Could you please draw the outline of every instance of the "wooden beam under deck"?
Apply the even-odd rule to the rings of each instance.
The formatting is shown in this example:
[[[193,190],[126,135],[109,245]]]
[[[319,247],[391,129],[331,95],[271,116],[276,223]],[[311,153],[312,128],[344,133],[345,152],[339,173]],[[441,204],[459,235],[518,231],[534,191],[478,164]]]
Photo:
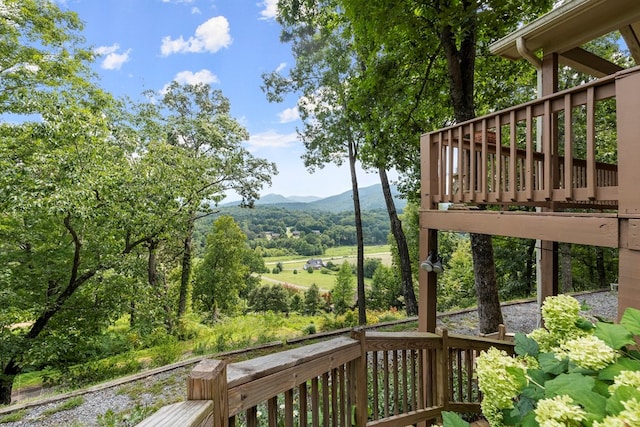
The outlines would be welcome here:
[[[619,241],[618,233],[619,229],[617,214],[589,214],[558,212],[549,213],[529,212],[506,212],[467,210],[452,210],[448,211],[434,210],[421,210],[420,215],[420,221],[421,227],[443,230],[515,237],[617,248]]]

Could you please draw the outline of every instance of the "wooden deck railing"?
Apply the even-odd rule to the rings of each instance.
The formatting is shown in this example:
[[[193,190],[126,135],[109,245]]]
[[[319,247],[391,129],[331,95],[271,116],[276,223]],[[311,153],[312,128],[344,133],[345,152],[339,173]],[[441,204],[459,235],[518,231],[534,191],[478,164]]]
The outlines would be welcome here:
[[[369,332],[354,330],[351,337],[342,337],[241,362],[228,364],[219,360],[205,360],[195,367],[188,380],[187,401],[164,407],[138,426],[280,426],[403,426],[437,418],[443,410],[479,412],[480,395],[474,375],[474,362],[479,352],[493,346],[512,352],[514,344],[492,339],[453,335],[414,332],[394,333]]]
[[[423,185],[431,203],[509,204],[513,203],[544,207],[553,203],[571,207],[617,208],[618,192],[617,165],[598,161],[598,155],[603,152],[614,153],[612,163],[616,162],[616,128],[610,125],[615,116],[616,76],[612,75],[562,92],[433,132],[422,135],[422,157]]]

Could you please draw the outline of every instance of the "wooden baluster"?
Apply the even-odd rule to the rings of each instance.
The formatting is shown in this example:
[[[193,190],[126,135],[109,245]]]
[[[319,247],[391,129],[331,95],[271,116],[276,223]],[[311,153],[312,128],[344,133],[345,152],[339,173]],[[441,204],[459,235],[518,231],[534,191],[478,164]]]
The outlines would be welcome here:
[[[564,166],[564,187],[565,199],[569,201],[574,199],[573,194],[575,178],[574,180],[573,143],[573,119],[572,98],[570,92],[564,96]]]
[[[496,193],[496,199],[498,202],[502,201],[503,184],[505,180],[503,169],[502,158],[502,147],[501,143],[502,137],[502,131],[501,126],[500,115],[498,114],[495,118],[495,134],[496,138],[495,145],[496,154],[495,165],[495,177],[496,187],[494,190]]]
[[[333,425],[337,425],[336,420],[332,419],[329,396],[329,381],[328,374],[324,373],[321,378],[322,384],[322,402],[323,424],[325,427],[329,426],[330,421],[334,421]],[[334,383],[334,387],[338,386]],[[335,411],[333,416],[336,416]]]
[[[389,417],[389,407],[391,402],[389,400],[390,391],[389,386],[389,352],[385,350],[383,354],[384,378],[384,385],[383,383],[384,391],[384,418]]]
[[[517,201],[517,136],[516,119],[515,110],[510,111],[510,167],[509,198],[513,201]]]
[[[319,392],[318,377],[312,379],[311,387],[312,421],[312,425],[315,427],[319,427],[320,424],[319,419],[319,410],[320,412],[319,403],[320,403]]]
[[[487,169],[488,165],[488,146],[487,123],[486,119],[483,119],[481,125],[482,132],[481,139],[481,152],[480,154],[481,158],[480,160],[481,170],[479,194],[480,201],[485,202],[487,201],[487,192],[488,184],[487,186],[488,173]]]
[[[372,353],[372,366],[373,400],[373,408],[372,412],[373,420],[379,419],[379,380],[378,376],[379,372],[378,365],[379,367],[378,355],[378,351]]]
[[[300,422],[299,423],[300,427],[307,427],[308,423],[308,406],[307,401],[308,397],[307,392],[307,382],[300,384],[298,392],[299,402],[299,418]]]
[[[466,178],[467,174],[464,167],[464,159],[465,155],[464,144],[464,134],[462,126],[458,126],[458,140],[457,163],[457,187],[456,197],[454,201],[459,203],[464,201],[464,194],[467,188],[466,182]]]
[[[525,138],[526,144],[526,152],[524,173],[525,175],[525,187],[526,199],[531,202],[534,198],[533,193],[534,157],[533,138],[533,119],[531,106],[530,105],[526,107],[526,120],[525,124],[526,134]]]
[[[277,395],[268,400],[268,421],[269,427],[277,427],[278,423],[278,404]]]
[[[554,187],[554,183],[552,179],[552,175],[553,159],[554,155],[552,147],[553,123],[553,115],[551,111],[551,105],[549,100],[544,101],[544,108],[542,129],[543,161],[543,178],[541,181],[543,193],[546,200],[551,200]]]
[[[586,171],[587,183],[586,181],[587,197],[591,200],[596,200],[596,189],[595,172],[596,168],[595,151],[595,104],[594,87],[592,86],[587,89],[587,101],[586,132],[587,160]]]

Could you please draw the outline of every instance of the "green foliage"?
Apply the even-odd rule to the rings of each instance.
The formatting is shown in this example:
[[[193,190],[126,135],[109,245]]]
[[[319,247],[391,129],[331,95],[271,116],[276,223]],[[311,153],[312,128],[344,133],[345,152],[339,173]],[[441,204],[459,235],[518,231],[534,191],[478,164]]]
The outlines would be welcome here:
[[[27,414],[27,411],[23,409],[24,410],[19,410],[6,415],[0,416],[0,424],[2,424],[14,422],[18,422],[25,418]]]
[[[306,315],[314,315],[318,313],[322,300],[321,300],[318,286],[314,283],[305,291],[304,296],[304,309],[303,313]]]
[[[177,339],[172,336],[168,336],[162,343],[153,347],[151,353],[152,361],[151,366],[164,366],[175,362],[179,360],[183,352],[182,347]]]
[[[443,274],[438,277],[439,283],[438,310],[443,311],[458,307],[464,308],[474,304],[476,299],[475,288],[475,282],[473,270],[473,262],[471,252],[470,241],[467,237],[459,236],[455,249],[446,265],[446,274]]]
[[[203,260],[197,267],[194,288],[194,297],[200,307],[211,314],[212,319],[216,318],[219,312],[226,313],[233,313],[237,308],[240,292],[244,285],[244,278],[248,268],[243,263],[243,253],[248,250],[245,245],[246,237],[238,225],[231,217],[224,216],[217,219],[214,223],[211,231],[207,237],[206,253]]]
[[[367,308],[374,310],[386,310],[392,308],[399,308],[402,304],[398,297],[401,295],[400,285],[400,281],[396,274],[395,270],[379,263],[373,275],[371,288],[367,295]]]
[[[485,395],[482,404],[483,412],[493,427],[505,424],[517,426],[540,425],[601,426],[618,425],[635,425],[640,417],[640,357],[634,349],[640,332],[640,311],[629,307],[623,315],[624,321],[616,325],[600,322],[590,329],[585,329],[582,325],[586,320],[578,317],[579,303],[571,297],[559,296],[546,299],[543,308],[545,328],[534,331],[528,336],[517,334],[515,338],[517,358],[511,358],[504,353],[494,349],[482,354],[478,360],[478,372],[479,386]],[[457,425],[453,423],[444,426]]]
[[[335,284],[331,294],[335,313],[339,315],[344,314],[354,303],[354,279],[351,265],[346,261],[344,261],[337,275]]]
[[[69,399],[58,405],[53,408],[48,409],[43,411],[42,415],[46,417],[47,416],[63,411],[69,410],[81,406],[84,402],[84,396],[78,396]]]
[[[248,302],[249,306],[253,311],[260,312],[265,312],[270,311],[278,313],[288,313],[290,310],[290,300],[289,293],[280,283],[272,286],[262,286],[257,288],[249,295]]]

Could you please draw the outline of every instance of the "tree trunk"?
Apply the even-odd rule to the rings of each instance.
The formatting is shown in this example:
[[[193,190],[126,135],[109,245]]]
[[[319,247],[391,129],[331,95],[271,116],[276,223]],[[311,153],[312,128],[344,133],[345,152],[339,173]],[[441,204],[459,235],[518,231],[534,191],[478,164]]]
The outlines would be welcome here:
[[[561,273],[562,283],[561,287],[562,293],[568,293],[573,291],[572,280],[572,270],[571,247],[571,243],[559,243],[559,250],[561,258]]]
[[[11,398],[13,383],[17,375],[21,373],[21,369],[12,358],[4,367],[2,373],[0,376],[0,405],[7,405],[11,403]]]
[[[596,255],[596,267],[597,277],[599,288],[603,289],[607,287],[606,272],[604,258],[604,251],[602,247],[595,247]]]
[[[173,329],[173,323],[171,317],[171,309],[169,305],[169,298],[167,297],[166,284],[163,280],[163,287],[160,286],[157,265],[157,249],[159,245],[159,241],[156,239],[150,239],[148,243],[148,264],[147,268],[148,282],[152,292],[156,294],[159,301],[161,301],[165,314],[165,320],[164,318],[165,327],[168,333],[172,333]]]
[[[357,264],[356,268],[357,284],[357,297],[358,315],[359,325],[366,325],[366,303],[365,294],[364,271],[364,243],[362,223],[362,218],[360,205],[358,184],[356,170],[356,149],[351,141],[348,145],[349,164],[351,176],[354,208],[356,232],[357,250]]]
[[[474,87],[477,30],[477,7],[473,6],[473,0],[460,0],[464,10],[469,11],[465,21],[464,27],[458,28],[459,33],[455,34],[453,26],[446,25],[441,29],[440,38],[447,61],[450,97],[456,121],[459,123],[475,118]],[[491,236],[471,234],[471,240],[474,264],[474,271],[480,326],[480,332],[485,333],[495,332],[502,321],[502,316],[499,301]]]
[[[186,312],[187,302],[187,296],[188,294],[191,276],[192,262],[192,238],[194,226],[194,215],[192,212],[192,218],[186,232],[186,235],[184,241],[181,280],[179,294],[179,300],[177,316],[178,320],[182,318]]]
[[[402,283],[402,287],[406,310],[408,316],[414,316],[418,314],[418,308],[414,288],[411,266],[411,260],[405,234],[400,220],[397,214],[386,171],[383,167],[379,167],[379,175],[381,180],[382,188],[389,217],[391,227],[391,231],[396,241],[400,266],[400,270]]]
[[[499,325],[503,323],[503,319],[498,296],[495,265],[493,261],[493,248],[491,240],[491,236],[483,234],[471,234],[471,243],[474,266],[474,273],[478,305],[479,327],[480,333],[491,333],[497,331]]]
[[[524,279],[527,286],[527,296],[532,295],[534,290],[534,286],[533,285],[535,280],[534,275],[534,268],[536,264],[535,247],[536,241],[531,239],[529,242],[527,249],[526,264],[525,275]]]

